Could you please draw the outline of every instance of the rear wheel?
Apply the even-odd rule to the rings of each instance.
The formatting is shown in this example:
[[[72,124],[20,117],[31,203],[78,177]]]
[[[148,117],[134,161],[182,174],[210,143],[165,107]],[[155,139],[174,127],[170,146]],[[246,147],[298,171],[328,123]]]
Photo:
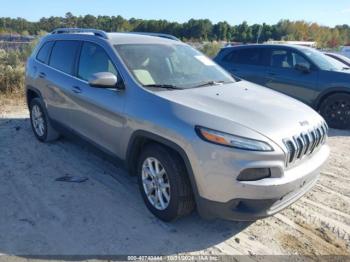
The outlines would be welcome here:
[[[328,125],[333,128],[344,129],[350,129],[350,94],[342,93],[338,93],[328,96],[322,103],[319,110],[320,114],[324,117]]]
[[[175,153],[163,146],[155,144],[146,147],[141,154],[138,164],[138,178],[139,186],[142,196],[147,207],[155,216],[164,221],[168,222],[189,214],[194,209],[194,201],[190,183],[183,163]]]
[[[30,116],[32,129],[37,139],[42,142],[48,142],[53,141],[59,138],[59,134],[51,125],[47,114],[44,106],[40,98],[35,98],[31,100],[30,105]]]

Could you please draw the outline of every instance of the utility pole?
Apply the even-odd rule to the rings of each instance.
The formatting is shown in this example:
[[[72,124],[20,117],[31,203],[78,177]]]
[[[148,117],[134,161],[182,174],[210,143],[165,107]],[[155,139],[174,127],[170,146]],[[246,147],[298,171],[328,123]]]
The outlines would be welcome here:
[[[263,27],[261,24],[258,31],[257,39],[257,43],[258,45],[259,41],[262,31]]]

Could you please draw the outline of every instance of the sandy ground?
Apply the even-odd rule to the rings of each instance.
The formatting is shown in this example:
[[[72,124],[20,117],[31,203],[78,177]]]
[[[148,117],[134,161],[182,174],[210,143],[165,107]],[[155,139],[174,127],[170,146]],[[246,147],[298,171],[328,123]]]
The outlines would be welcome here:
[[[37,141],[32,133],[25,106],[14,105],[0,108],[0,253],[22,256],[31,255],[81,255],[156,254],[168,255],[175,254],[250,254],[263,255],[270,254],[333,255],[350,255],[350,132],[331,130],[329,142],[332,150],[331,157],[318,183],[310,193],[281,213],[269,218],[252,223],[221,221],[223,220],[208,221],[201,219],[196,212],[189,216],[174,223],[168,224],[159,221],[149,213],[143,203],[137,187],[135,178],[128,176],[124,170],[108,161],[89,146],[72,138],[63,138],[53,144],[44,144]],[[88,177],[89,181],[79,184],[59,182],[54,180],[67,174]]]

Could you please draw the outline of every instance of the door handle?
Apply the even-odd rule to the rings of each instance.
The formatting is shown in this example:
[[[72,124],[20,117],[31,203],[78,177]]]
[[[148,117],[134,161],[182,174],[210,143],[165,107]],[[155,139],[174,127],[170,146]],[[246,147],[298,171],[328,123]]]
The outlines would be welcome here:
[[[77,86],[73,86],[72,91],[77,94],[81,93],[82,92],[81,88]]]
[[[276,76],[276,73],[272,72],[269,72],[268,75],[272,76]]]
[[[39,78],[45,78],[46,76],[47,75],[43,72],[40,72],[39,74]]]

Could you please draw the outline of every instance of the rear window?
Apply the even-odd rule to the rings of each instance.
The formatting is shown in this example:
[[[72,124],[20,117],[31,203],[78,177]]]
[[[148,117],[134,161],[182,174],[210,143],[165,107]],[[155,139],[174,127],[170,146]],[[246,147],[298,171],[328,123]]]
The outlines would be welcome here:
[[[57,41],[53,47],[50,59],[50,63],[49,65],[56,69],[57,69],[64,72],[68,74],[72,74],[73,72],[74,64],[76,56],[80,43],[81,42],[75,41]]]
[[[46,42],[41,48],[38,53],[36,58],[41,62],[47,64],[48,62],[52,47],[54,43],[53,41],[49,41],[51,42]]]
[[[234,50],[223,59],[227,62],[230,62],[238,64],[255,65],[261,65],[262,63],[262,55],[263,53],[261,48],[246,48],[244,49],[240,49]]]

